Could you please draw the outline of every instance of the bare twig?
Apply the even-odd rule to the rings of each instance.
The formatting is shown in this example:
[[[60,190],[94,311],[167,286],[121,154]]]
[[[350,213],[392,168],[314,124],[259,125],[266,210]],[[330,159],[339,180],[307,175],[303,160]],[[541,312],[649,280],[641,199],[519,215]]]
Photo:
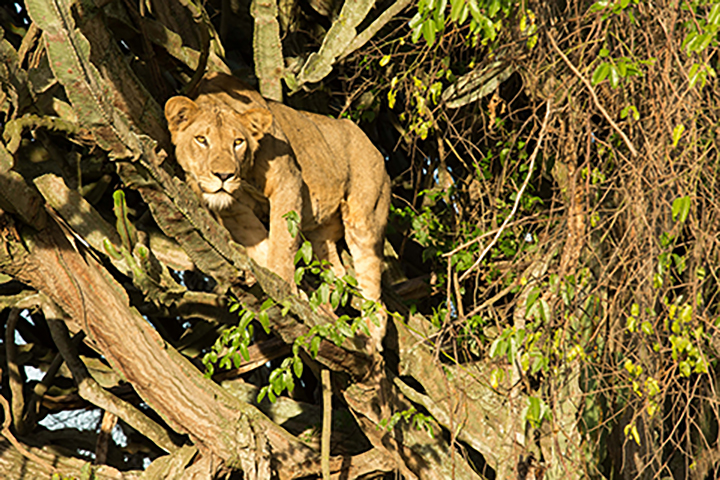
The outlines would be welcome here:
[[[18,308],[13,308],[10,313],[7,322],[5,335],[6,357],[8,372],[8,382],[10,387],[11,395],[12,422],[16,432],[20,435],[24,434],[24,428],[23,415],[24,408],[23,383],[19,365],[17,363],[17,346],[15,342],[15,333],[22,309]]]
[[[26,449],[14,436],[10,430],[10,424],[11,420],[10,407],[4,396],[0,395],[0,403],[2,406],[4,414],[4,419],[2,427],[2,434],[22,455],[30,460],[42,465],[50,472],[57,472],[56,468],[46,461]]]
[[[106,463],[111,435],[114,428],[117,424],[118,418],[117,416],[107,411],[105,411],[102,418],[100,431],[97,438],[94,464],[98,465],[102,465]]]
[[[591,84],[572,63],[564,53],[559,48],[552,35],[548,33],[548,37],[552,46],[571,70],[583,83],[589,91],[592,98],[596,106],[611,126],[621,137],[634,157],[637,156],[638,153],[631,141],[627,136],[613,120],[600,102]]]
[[[486,232],[462,244],[450,251],[441,255],[444,258],[451,257],[456,253],[478,242],[483,239],[488,237],[496,233],[501,228],[497,228]],[[520,221],[508,223],[508,226],[512,226],[520,222]]]
[[[210,29],[206,22],[199,20],[195,20],[201,24],[199,30],[202,44],[201,47],[202,48],[197,67],[190,82],[183,88],[182,93],[185,95],[193,95],[205,73],[210,53],[211,39]]]
[[[330,448],[331,430],[332,410],[331,406],[332,396],[332,392],[330,380],[330,369],[323,367],[321,374],[321,379],[323,394],[323,419],[321,441],[321,468],[323,480],[330,480]]]
[[[6,352],[6,360],[8,368],[8,380],[11,393],[11,406],[13,421],[13,426],[19,435],[24,435],[26,431],[25,416],[25,401],[23,391],[23,383],[20,368],[17,362],[18,353],[15,341],[15,335],[16,327],[20,317],[20,313],[25,309],[36,306],[38,302],[38,295],[32,295],[21,300],[14,305],[9,315],[6,326],[5,338]]]
[[[511,211],[491,241],[481,253],[473,265],[461,275],[458,281],[461,282],[476,268],[477,268],[491,248],[494,246],[516,212],[523,194],[528,185],[533,172],[536,159],[542,145],[543,140],[549,121],[552,101],[549,99],[546,104],[546,110],[545,115],[535,148],[530,158],[530,163],[525,181],[522,185],[517,194],[515,202]]]
[[[50,387],[56,375],[63,363],[63,357],[59,352],[53,359],[41,381],[34,388],[33,393],[28,403],[26,411],[25,424],[30,431],[33,428],[39,411],[39,406]],[[79,331],[72,337],[72,343],[76,348],[85,337],[84,331]]]

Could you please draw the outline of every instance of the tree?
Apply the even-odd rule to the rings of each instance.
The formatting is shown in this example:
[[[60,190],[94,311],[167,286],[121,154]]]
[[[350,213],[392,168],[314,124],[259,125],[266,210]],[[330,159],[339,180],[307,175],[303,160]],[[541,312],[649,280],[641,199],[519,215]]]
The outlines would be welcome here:
[[[30,0],[1,7],[0,192],[2,323],[5,327],[2,394],[4,417],[0,471],[7,478],[319,478],[326,459],[333,478],[532,478],[673,478],[714,478],[717,469],[718,423],[715,379],[717,298],[717,95],[713,92],[720,4],[713,2],[511,2],[500,0],[353,2],[129,1]],[[394,313],[382,356],[358,347],[349,326],[362,312],[346,305],[332,314],[318,304],[353,285],[328,277],[305,251],[305,296],[296,296],[278,277],[252,263],[180,179],[161,112],[165,100],[178,92],[191,93],[206,70],[231,72],[258,86],[265,96],[302,108],[358,120],[387,158],[395,194],[388,233],[385,305]],[[96,428],[48,430],[42,420],[52,413],[86,408],[103,412]],[[322,382],[326,398],[332,392],[332,419],[323,421]],[[43,377],[32,381],[23,367],[34,367]],[[109,436],[120,429],[127,439],[118,443]]]

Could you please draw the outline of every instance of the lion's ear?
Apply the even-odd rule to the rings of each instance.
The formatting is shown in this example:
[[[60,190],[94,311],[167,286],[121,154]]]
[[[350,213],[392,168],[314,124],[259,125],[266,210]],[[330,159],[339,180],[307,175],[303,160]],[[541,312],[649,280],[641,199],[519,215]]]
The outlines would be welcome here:
[[[242,115],[244,122],[253,138],[258,142],[269,130],[273,121],[272,113],[268,110],[263,108],[249,110]]]
[[[169,99],[165,106],[165,116],[167,120],[170,133],[174,136],[178,132],[185,128],[195,117],[199,113],[199,108],[197,104],[189,98],[182,96],[176,96]]]

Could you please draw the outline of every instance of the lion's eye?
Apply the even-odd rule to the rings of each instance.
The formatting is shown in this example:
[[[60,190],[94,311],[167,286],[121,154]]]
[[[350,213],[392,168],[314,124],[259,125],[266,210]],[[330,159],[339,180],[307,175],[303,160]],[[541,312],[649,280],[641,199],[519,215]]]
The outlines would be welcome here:
[[[239,138],[234,140],[234,147],[237,148],[241,147],[245,142],[245,140]]]
[[[207,144],[207,140],[204,136],[200,135],[199,135],[195,137],[195,140],[201,145],[206,146]]]

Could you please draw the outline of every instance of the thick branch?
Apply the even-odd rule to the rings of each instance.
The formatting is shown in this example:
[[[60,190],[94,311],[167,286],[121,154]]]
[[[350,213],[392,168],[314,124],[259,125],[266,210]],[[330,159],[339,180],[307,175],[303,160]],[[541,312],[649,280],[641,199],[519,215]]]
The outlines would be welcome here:
[[[397,0],[381,14],[364,30],[356,36],[343,52],[339,58],[341,60],[349,55],[363,46],[383,27],[410,4],[410,0]]]
[[[115,414],[139,432],[144,435],[165,451],[171,452],[179,448],[164,428],[153,421],[140,411],[130,404],[116,397],[99,386],[89,374],[85,366],[78,357],[76,349],[68,334],[67,328],[62,320],[62,314],[52,302],[47,299],[43,304],[43,310],[54,341],[68,366],[78,387],[80,396],[84,399],[108,412]]]
[[[213,382],[204,378],[189,361],[164,342],[157,332],[134,310],[129,307],[124,291],[90,255],[83,256],[69,243],[54,220],[49,221],[46,229],[38,233],[27,232],[25,239],[32,253],[17,255],[22,260],[19,266],[9,252],[23,249],[10,240],[19,237],[6,217],[0,252],[0,268],[43,292],[88,333],[88,338],[118,372],[134,386],[137,393],[177,431],[189,434],[201,450],[212,452],[228,464],[244,470],[267,456],[257,446],[267,443],[274,453],[284,453],[282,462],[273,460],[273,466],[282,477],[291,478],[302,476],[305,466],[320,462],[317,453],[290,435],[251,406],[238,401]],[[78,378],[81,390],[91,395],[98,394],[91,388],[96,383]],[[124,413],[109,405],[105,408],[124,418]]]
[[[282,89],[281,80],[284,68],[279,24],[277,18],[278,11],[277,0],[253,0],[251,7],[251,14],[255,20],[253,46],[256,74],[260,82],[260,91],[265,98],[277,101],[282,101]]]

